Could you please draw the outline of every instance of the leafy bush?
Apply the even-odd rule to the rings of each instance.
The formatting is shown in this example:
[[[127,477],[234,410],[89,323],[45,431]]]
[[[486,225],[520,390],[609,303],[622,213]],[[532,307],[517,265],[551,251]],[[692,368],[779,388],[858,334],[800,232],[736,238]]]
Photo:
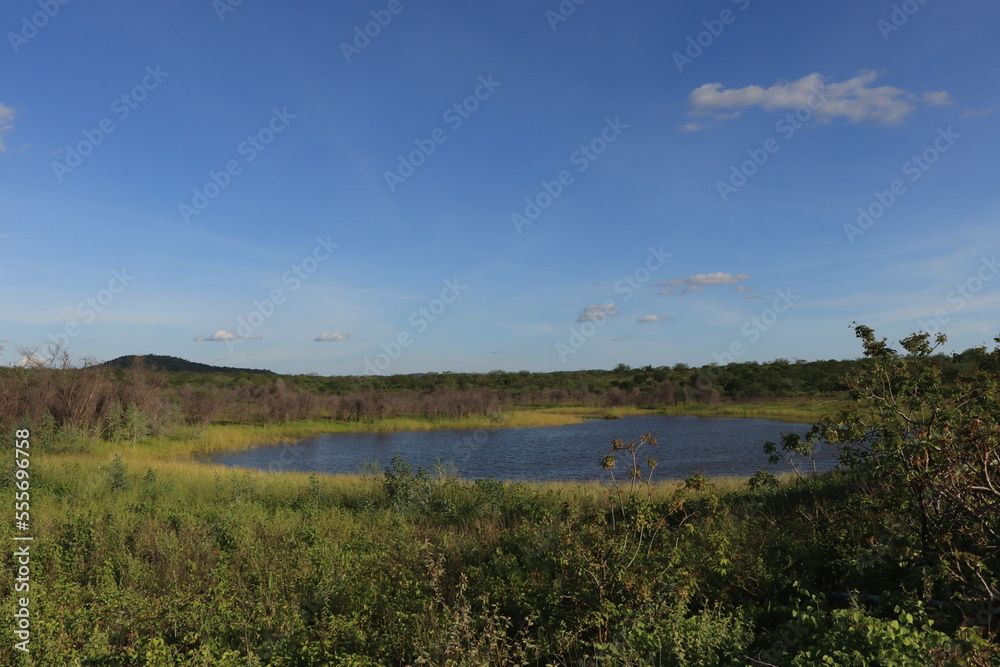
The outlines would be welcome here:
[[[896,618],[885,619],[874,616],[856,606],[845,609],[826,609],[819,598],[802,591],[805,597],[791,613],[792,617],[777,633],[782,639],[760,656],[763,662],[784,667],[812,667],[816,665],[834,665],[844,667],[909,667],[915,665],[989,665],[997,650],[976,633],[968,630],[954,638],[932,628],[933,621],[917,618],[899,607],[895,608]]]
[[[747,484],[751,490],[755,490],[777,488],[779,485],[779,481],[774,475],[767,471],[763,470],[758,470],[752,477],[748,479]]]

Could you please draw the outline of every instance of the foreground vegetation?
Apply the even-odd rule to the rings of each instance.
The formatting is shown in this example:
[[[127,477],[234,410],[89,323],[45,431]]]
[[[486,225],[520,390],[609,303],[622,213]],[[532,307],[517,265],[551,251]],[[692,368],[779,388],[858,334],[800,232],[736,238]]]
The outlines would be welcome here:
[[[101,420],[81,413],[76,423],[48,410],[22,417],[14,426],[32,428],[31,653],[16,651],[12,622],[0,622],[0,665],[1000,665],[995,639],[1000,621],[1000,491],[994,482],[1000,472],[1000,349],[982,353],[971,372],[951,377],[937,362],[928,336],[908,337],[898,353],[864,327],[856,328],[867,357],[848,384],[850,403],[823,419],[810,434],[763,445],[776,458],[807,459],[815,446],[839,446],[845,466],[832,474],[776,479],[763,471],[743,480],[712,480],[696,475],[682,482],[656,482],[656,459],[671,456],[649,434],[594,446],[595,465],[603,458],[607,484],[529,484],[458,480],[442,469],[416,470],[397,458],[383,471],[353,477],[234,471],[178,457],[244,445],[260,437],[304,435],[331,424],[326,420],[280,425],[206,426],[195,420],[158,431],[140,402],[111,403]],[[145,374],[112,378],[108,395],[141,397]],[[14,507],[14,470],[9,463],[0,480],[0,505]],[[588,407],[544,411],[549,419],[577,419]],[[65,380],[27,376],[20,392]],[[513,413],[457,417],[470,427]],[[10,553],[2,559],[3,577],[15,578],[18,564]],[[3,608],[14,610],[16,593],[5,588]],[[383,427],[407,424],[406,417],[384,417]],[[365,420],[348,420],[341,428],[364,428]],[[5,521],[2,537],[11,545],[12,527]],[[807,401],[785,409],[817,409]]]

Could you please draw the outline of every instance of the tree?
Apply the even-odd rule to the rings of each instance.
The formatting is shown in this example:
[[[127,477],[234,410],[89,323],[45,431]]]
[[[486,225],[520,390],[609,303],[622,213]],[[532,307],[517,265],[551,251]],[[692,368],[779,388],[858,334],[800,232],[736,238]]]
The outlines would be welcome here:
[[[900,341],[903,353],[890,348],[885,339],[878,340],[870,327],[855,324],[855,334],[863,341],[865,360],[859,373],[848,380],[854,404],[836,417],[825,419],[810,433],[840,447],[840,463],[859,471],[868,479],[873,499],[882,509],[900,516],[903,535],[892,536],[903,552],[894,554],[899,560],[919,569],[936,593],[985,604],[997,598],[1000,545],[1000,346],[984,356],[976,369],[948,381],[933,358],[934,350],[947,340],[943,334],[916,333]]]

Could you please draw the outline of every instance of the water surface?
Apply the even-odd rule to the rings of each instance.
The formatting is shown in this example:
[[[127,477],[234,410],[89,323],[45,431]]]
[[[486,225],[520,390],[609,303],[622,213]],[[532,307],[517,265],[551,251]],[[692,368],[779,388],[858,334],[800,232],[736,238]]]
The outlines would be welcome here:
[[[249,450],[212,456],[211,461],[230,466],[277,471],[281,470],[312,471],[335,474],[360,472],[365,463],[377,462],[383,470],[397,452],[414,467],[430,468],[437,460],[454,467],[459,476],[470,479],[493,477],[500,479],[575,480],[607,479],[607,472],[600,467],[600,460],[611,450],[612,439],[635,440],[648,431],[658,439],[658,446],[640,449],[642,465],[648,455],[658,459],[657,478],[680,479],[699,471],[708,476],[730,475],[749,476],[761,468],[777,473],[791,470],[786,464],[771,466],[761,448],[767,440],[778,442],[782,434],[792,432],[804,435],[811,425],[759,419],[640,415],[611,420],[597,419],[565,426],[463,430],[410,431],[382,433],[343,433],[318,435],[296,443],[257,447]],[[817,469],[830,470],[837,464],[832,446],[821,446],[817,456]],[[618,475],[623,474],[627,462],[624,452],[618,454]],[[812,470],[811,461],[798,464],[800,471]]]

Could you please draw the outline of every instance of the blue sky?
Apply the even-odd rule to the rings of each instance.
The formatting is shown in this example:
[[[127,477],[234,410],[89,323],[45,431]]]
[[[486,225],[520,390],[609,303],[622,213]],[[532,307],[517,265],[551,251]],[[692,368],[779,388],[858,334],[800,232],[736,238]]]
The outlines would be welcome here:
[[[555,370],[755,360],[849,358],[861,354],[849,324],[865,323],[893,340],[919,329],[945,331],[951,351],[989,343],[1000,331],[998,245],[1000,109],[999,7],[992,3],[794,2],[535,2],[473,3],[421,0],[328,3],[207,0],[178,3],[16,1],[1,9],[3,76],[0,80],[0,340],[0,363],[19,363],[23,347],[43,359],[59,341],[76,360],[155,352],[208,363],[327,375],[438,371]]]

